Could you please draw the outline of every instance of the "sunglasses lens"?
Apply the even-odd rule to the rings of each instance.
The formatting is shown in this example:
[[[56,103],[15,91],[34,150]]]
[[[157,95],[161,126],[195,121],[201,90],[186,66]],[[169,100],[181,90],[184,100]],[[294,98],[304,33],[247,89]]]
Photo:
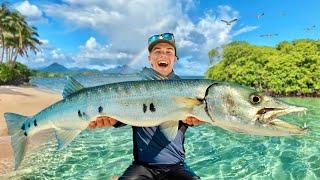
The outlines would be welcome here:
[[[170,41],[174,41],[174,35],[171,33],[164,33],[160,35],[155,35],[151,36],[148,40],[148,44],[150,44],[161,38],[162,39],[164,39]]]
[[[163,35],[162,33],[163,39],[171,41],[172,40],[174,40],[174,37],[172,33],[164,33]]]
[[[155,41],[159,39],[160,37],[160,35],[155,35],[151,36],[148,40],[148,44],[150,44]]]

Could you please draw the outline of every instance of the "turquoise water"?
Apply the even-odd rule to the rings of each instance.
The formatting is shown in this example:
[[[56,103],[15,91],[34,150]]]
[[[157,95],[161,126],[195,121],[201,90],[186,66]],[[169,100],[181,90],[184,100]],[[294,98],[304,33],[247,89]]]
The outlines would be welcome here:
[[[282,118],[290,122],[302,125],[305,121],[311,130],[309,135],[305,136],[279,137],[263,137],[231,133],[219,128],[208,125],[203,125],[189,128],[186,134],[186,140],[185,144],[186,154],[186,163],[203,179],[300,179],[320,179],[320,98],[284,98],[283,100],[292,104],[296,104],[307,107],[310,110],[303,116],[289,115]],[[45,145],[41,152],[28,154],[26,161],[22,165],[22,169],[9,175],[13,179],[109,179],[115,175],[120,175],[132,161],[132,135],[131,128],[128,126],[120,128],[108,128],[91,130],[87,130],[80,134],[67,148],[57,152],[54,147],[56,142],[51,142]]]

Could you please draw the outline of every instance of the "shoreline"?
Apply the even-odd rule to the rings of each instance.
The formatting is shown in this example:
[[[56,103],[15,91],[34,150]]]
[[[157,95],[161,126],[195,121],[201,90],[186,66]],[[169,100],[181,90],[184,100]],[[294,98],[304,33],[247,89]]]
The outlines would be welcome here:
[[[2,85],[0,88],[0,150],[0,177],[5,174],[13,170],[14,162],[13,151],[11,143],[11,138],[8,134],[8,129],[4,117],[4,112],[11,112],[23,115],[29,116],[33,115],[37,113],[41,110],[62,99],[61,95],[56,92],[29,85],[16,86],[8,85]]]

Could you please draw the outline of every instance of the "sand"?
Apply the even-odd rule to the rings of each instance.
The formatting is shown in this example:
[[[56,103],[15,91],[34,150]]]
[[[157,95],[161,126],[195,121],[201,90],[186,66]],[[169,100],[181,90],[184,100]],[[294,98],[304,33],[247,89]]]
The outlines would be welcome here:
[[[38,88],[32,87],[3,86],[0,86],[0,176],[4,174],[13,170],[13,151],[11,145],[11,139],[8,135],[7,126],[3,116],[4,112],[12,112],[24,115],[31,115],[35,114],[44,108],[47,107],[62,98],[61,95],[47,90],[43,90]]]

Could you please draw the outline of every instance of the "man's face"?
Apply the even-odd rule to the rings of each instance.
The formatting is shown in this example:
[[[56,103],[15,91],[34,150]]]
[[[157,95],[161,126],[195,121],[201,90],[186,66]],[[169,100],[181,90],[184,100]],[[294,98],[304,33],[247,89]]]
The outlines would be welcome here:
[[[148,57],[151,65],[153,69],[159,73],[163,76],[167,76],[172,72],[175,61],[176,61],[175,50],[173,46],[167,43],[157,43],[153,48]]]

